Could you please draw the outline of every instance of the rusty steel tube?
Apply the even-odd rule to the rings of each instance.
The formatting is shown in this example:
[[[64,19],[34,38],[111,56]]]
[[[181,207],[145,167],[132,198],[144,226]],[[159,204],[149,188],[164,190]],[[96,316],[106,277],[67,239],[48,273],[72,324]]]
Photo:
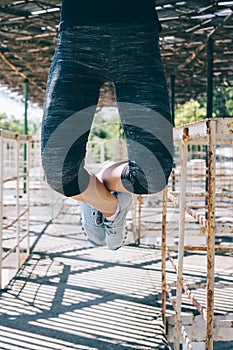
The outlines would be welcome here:
[[[191,251],[207,251],[207,247],[203,246],[186,246],[185,245],[184,250]],[[215,248],[215,252],[223,252],[228,253],[233,252],[233,246],[229,247],[223,246],[218,246],[216,247]]]
[[[185,216],[186,200],[186,192],[187,170],[187,156],[188,148],[187,150],[188,140],[188,128],[184,128],[183,131],[182,143],[181,154],[181,182],[180,187],[179,210],[179,234],[178,257],[178,268],[177,275],[176,298],[176,315],[175,319],[174,342],[174,350],[179,350],[180,346],[181,321],[182,292],[182,286],[183,264],[184,242]]]
[[[193,209],[186,205],[185,206],[185,211],[189,214],[201,224],[202,224],[203,227],[207,227],[207,225],[208,219],[207,221],[205,217],[204,219],[204,216],[197,213]],[[173,203],[178,204],[179,202],[178,198],[173,195],[170,193],[168,193],[168,199],[173,202]]]
[[[184,341],[187,346],[187,348],[188,350],[192,350],[193,348],[191,344],[191,343],[190,339],[189,339],[186,331],[184,326],[181,326],[181,331]],[[176,309],[176,305],[173,297],[172,294],[170,287],[167,284],[167,293],[170,301],[172,305],[175,312],[177,311]]]
[[[183,337],[184,341],[187,347],[187,350],[193,350],[193,348],[189,338],[188,337],[187,333],[184,326],[182,324],[181,329],[181,330]]]
[[[182,278],[182,286],[185,292],[185,293],[189,298],[191,302],[198,311],[202,316],[205,321],[206,319],[206,311],[192,294],[192,293],[189,289],[187,285]],[[176,274],[178,270],[174,260],[171,256],[170,252],[167,249],[167,255],[170,261],[176,272]]]
[[[206,307],[207,311],[206,330],[206,350],[213,350],[213,338],[214,316],[214,275],[215,253],[215,171],[216,163],[215,165],[216,145],[216,125],[214,120],[208,121],[207,120],[208,143],[208,203],[208,215],[207,238],[207,296]]]

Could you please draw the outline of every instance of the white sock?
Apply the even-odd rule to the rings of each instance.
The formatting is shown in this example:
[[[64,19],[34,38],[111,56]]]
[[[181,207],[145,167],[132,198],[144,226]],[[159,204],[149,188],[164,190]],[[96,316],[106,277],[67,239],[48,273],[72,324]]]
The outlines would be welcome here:
[[[118,203],[118,205],[116,211],[112,216],[108,217],[106,217],[106,220],[109,221],[114,221],[115,220],[117,216],[120,211],[120,207]]]

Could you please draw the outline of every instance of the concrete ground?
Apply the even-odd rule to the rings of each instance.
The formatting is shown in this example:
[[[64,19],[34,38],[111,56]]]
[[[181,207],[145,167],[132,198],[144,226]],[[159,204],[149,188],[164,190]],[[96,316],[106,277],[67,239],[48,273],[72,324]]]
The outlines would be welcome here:
[[[113,252],[104,247],[94,248],[89,245],[82,234],[76,213],[71,211],[70,216],[62,213],[53,224],[49,224],[43,227],[42,223],[47,213],[41,213],[32,217],[32,244],[33,252],[18,274],[1,294],[0,303],[0,349],[22,350],[89,349],[95,350],[152,349],[170,349],[167,343],[161,317],[161,309],[157,303],[161,292],[157,272],[160,262],[160,252],[152,249],[127,246]]]
[[[142,223],[142,230],[146,232],[141,240],[143,247],[130,245],[113,252],[104,247],[94,248],[87,242],[81,231],[79,207],[72,201],[68,201],[58,217],[51,224],[50,217],[51,213],[50,192],[42,200],[34,195],[31,211],[31,238],[32,254],[23,267],[0,296],[0,350],[85,349],[99,350],[118,349],[170,349],[165,334],[161,317],[161,261],[159,245],[161,240],[161,213],[146,211],[147,220],[153,222],[155,233],[148,229],[147,224]],[[215,316],[220,319],[233,319],[233,282],[232,255],[223,256],[219,253],[216,257],[215,294]],[[184,278],[201,304],[205,307],[206,257],[204,253],[187,253],[184,258]],[[195,342],[194,349],[202,349],[205,332],[203,321],[186,297],[183,297],[183,319],[187,332]],[[214,350],[231,349],[233,336],[232,329],[217,329]],[[168,313],[167,318],[168,324],[167,335],[168,341],[173,341],[174,317],[169,300],[167,304]],[[176,275],[172,266],[167,262],[167,279],[174,296]],[[168,238],[170,245],[174,246],[176,234],[175,226],[177,222],[176,213],[173,213]],[[158,249],[147,248],[145,244],[158,244]],[[6,242],[10,248],[12,237],[8,236]],[[6,272],[13,275],[15,270],[6,268]],[[199,236],[194,229],[191,240]],[[132,233],[129,233],[129,243],[133,241]],[[173,259],[177,259],[177,252],[173,251]],[[53,211],[59,210],[60,206],[56,205]],[[128,222],[130,225],[130,212]]]

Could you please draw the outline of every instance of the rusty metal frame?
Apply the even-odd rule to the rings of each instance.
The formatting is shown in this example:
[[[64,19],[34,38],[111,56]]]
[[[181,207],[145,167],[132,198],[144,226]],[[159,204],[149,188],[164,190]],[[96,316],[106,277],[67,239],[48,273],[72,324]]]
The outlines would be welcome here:
[[[174,129],[174,136],[175,142],[181,144],[181,174],[180,193],[179,198],[168,191],[168,187],[164,190],[163,199],[162,224],[162,244],[161,248],[162,254],[162,310],[164,322],[166,324],[166,293],[167,293],[175,312],[175,321],[174,350],[180,349],[180,334],[182,333],[183,337],[188,349],[193,349],[181,321],[182,290],[186,294],[191,302],[196,308],[202,316],[206,324],[206,334],[205,345],[207,350],[213,350],[214,327],[233,327],[233,321],[231,320],[214,322],[214,286],[215,252],[233,252],[233,247],[215,247],[215,235],[219,228],[215,223],[215,198],[222,196],[215,192],[216,170],[216,144],[222,144],[233,143],[233,122],[232,118],[220,118],[201,121]],[[187,193],[186,189],[187,167],[187,147],[190,142],[198,144],[203,144],[207,145],[208,155],[208,192],[203,195],[207,197],[207,218],[199,214],[193,209],[186,205],[186,199]],[[203,308],[193,295],[186,284],[183,279],[183,256],[185,250],[198,251],[206,251],[207,257],[206,308]],[[177,266],[166,246],[166,220],[167,201],[172,201],[175,205],[179,204],[179,235],[178,262]],[[187,213],[197,220],[202,226],[206,228],[207,236],[207,246],[184,246],[184,233],[185,213]],[[177,274],[176,291],[176,302],[172,295],[170,287],[166,282],[166,257],[169,259]],[[227,228],[223,223],[221,229],[232,233],[232,224]]]
[[[17,260],[17,264],[18,270],[22,264],[21,260],[20,253],[21,242],[27,238],[27,242],[26,257],[28,257],[30,250],[30,229],[29,222],[30,208],[29,185],[30,156],[29,158],[31,137],[26,135],[20,135],[16,133],[5,130],[0,129],[0,206],[1,210],[0,215],[0,230],[1,228],[0,237],[0,290],[2,287],[2,275],[3,261],[7,259],[12,253],[16,252]],[[16,201],[15,205],[16,209],[16,216],[8,225],[3,225],[3,212],[4,200],[3,196],[4,184],[11,181],[16,183],[15,189],[16,193]],[[15,148],[14,158],[15,162],[16,176],[5,178],[4,175],[4,142],[10,142],[14,144]],[[14,226],[15,224],[16,230],[16,244],[11,248],[3,255],[3,232]],[[19,191],[20,181],[21,178],[26,178],[27,187],[26,204],[24,211],[20,211],[19,195]],[[20,145],[26,145],[27,155],[27,159],[26,164],[27,172],[21,175],[19,171],[20,165],[19,161],[20,159]],[[26,233],[21,236],[20,227],[20,221],[24,216],[26,220]]]

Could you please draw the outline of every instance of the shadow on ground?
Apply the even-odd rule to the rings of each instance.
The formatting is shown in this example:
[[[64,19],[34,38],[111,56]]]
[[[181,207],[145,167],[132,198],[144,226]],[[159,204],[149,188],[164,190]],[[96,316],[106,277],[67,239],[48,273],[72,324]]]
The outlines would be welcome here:
[[[73,349],[112,350],[135,349],[169,349],[165,336],[161,316],[161,310],[156,302],[160,295],[160,281],[156,270],[160,269],[160,253],[154,250],[131,247],[124,247],[114,252],[108,251],[105,247],[97,248],[90,247],[83,239],[80,232],[68,230],[68,226],[64,227],[58,232],[59,223],[55,225],[48,225],[42,235],[38,236],[35,242],[33,253],[10,285],[8,289],[2,292],[0,302],[1,313],[0,318],[0,338],[1,350],[10,349],[38,350]]]

